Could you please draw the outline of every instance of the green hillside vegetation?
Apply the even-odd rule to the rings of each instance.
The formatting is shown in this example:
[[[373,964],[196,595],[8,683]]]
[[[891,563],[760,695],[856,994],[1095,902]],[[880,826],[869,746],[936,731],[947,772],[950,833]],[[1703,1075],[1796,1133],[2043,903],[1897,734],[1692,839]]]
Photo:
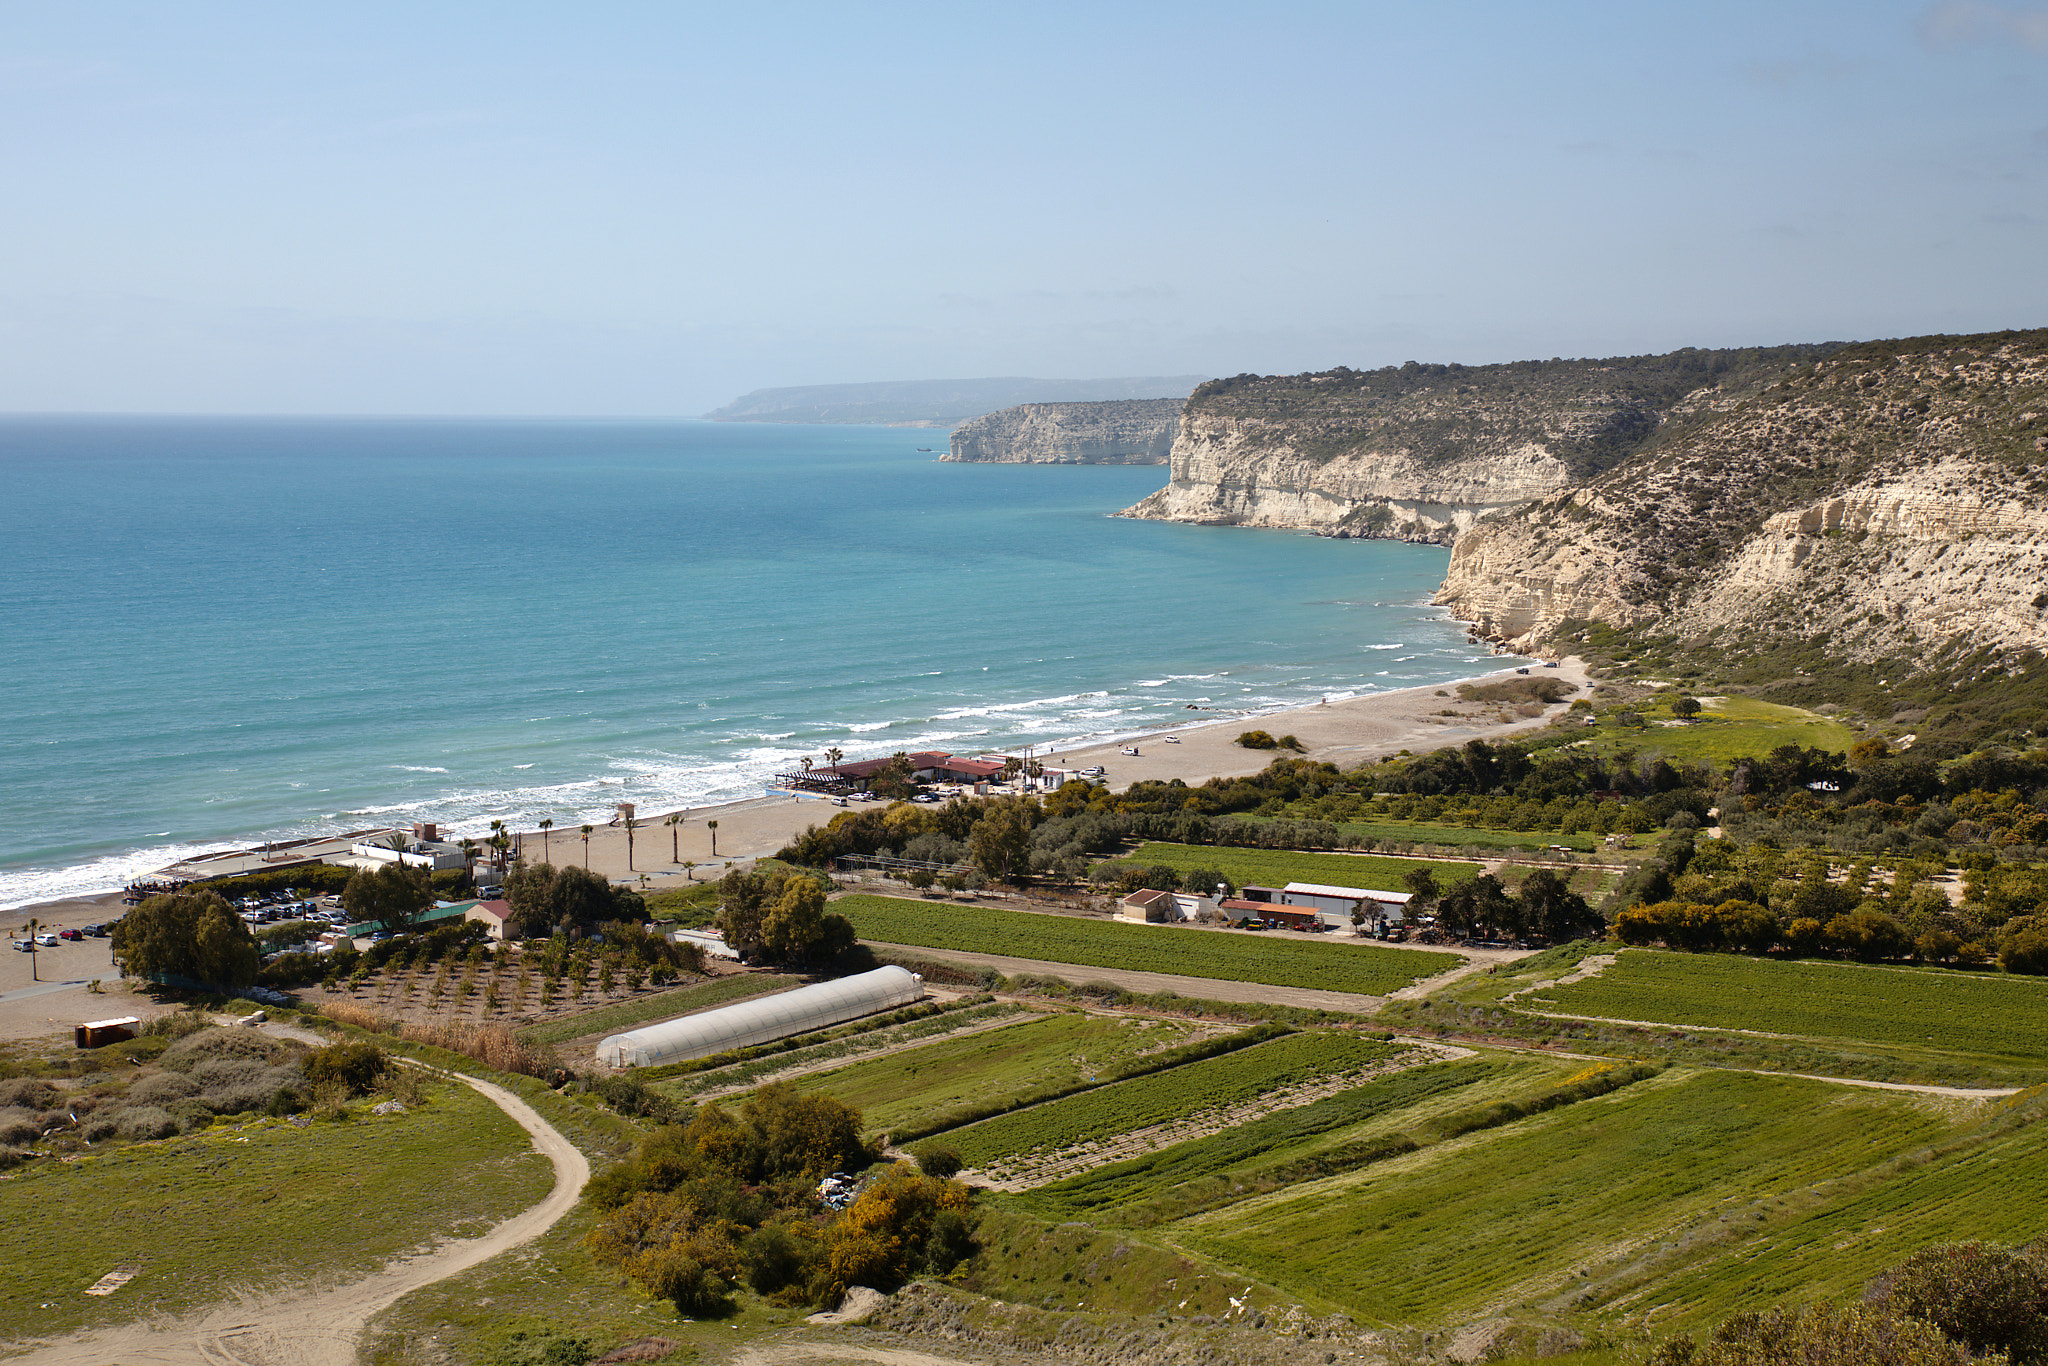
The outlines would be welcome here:
[[[1726,955],[1697,955],[1624,948],[1615,963],[1592,978],[1522,996],[1517,1005],[1532,1011],[1903,1045],[2039,1064],[2048,1063],[2048,980],[1928,969],[1916,970],[1827,962],[1781,962]]]
[[[1703,704],[1697,716],[1681,721],[1671,707],[1684,693],[1674,689],[1649,700],[1604,709],[1597,714],[1598,727],[1567,730],[1570,743],[1589,742],[1601,753],[1611,755],[1625,749],[1641,755],[1692,763],[1707,761],[1723,764],[1790,744],[1846,754],[1857,734],[1842,722],[1802,708],[1740,696],[1728,696]],[[1624,724],[1622,716],[1640,717],[1642,725]]]
[[[1731,396],[1756,391],[1795,364],[1833,353],[1836,344],[1711,351],[1687,349],[1667,354],[1585,360],[1522,361],[1482,366],[1410,362],[1369,371],[1338,367],[1330,371],[1278,376],[1241,375],[1200,384],[1187,402],[1186,413],[1231,417],[1246,423],[1254,440],[1265,423],[1311,460],[1331,460],[1382,444],[1413,451],[1426,461],[1456,460],[1480,440],[1509,445],[1542,440],[1581,477],[1610,467],[1661,442],[1659,414],[1693,391],[1707,387]],[[1567,412],[1583,418],[1574,437],[1558,440],[1558,417]]]
[[[858,894],[835,899],[832,906],[851,920],[863,940],[931,948],[1005,955],[1048,962],[1381,996],[1419,979],[1450,970],[1464,960],[1453,955],[1272,936],[1261,937],[992,909],[984,907]]]
[[[1143,867],[1163,865],[1183,874],[1193,868],[1212,868],[1222,873],[1236,887],[1255,885],[1279,887],[1294,881],[1400,892],[1406,873],[1424,867],[1444,886],[1478,875],[1479,867],[1472,863],[1410,860],[1369,856],[1204,846],[1148,841],[1118,861]]]

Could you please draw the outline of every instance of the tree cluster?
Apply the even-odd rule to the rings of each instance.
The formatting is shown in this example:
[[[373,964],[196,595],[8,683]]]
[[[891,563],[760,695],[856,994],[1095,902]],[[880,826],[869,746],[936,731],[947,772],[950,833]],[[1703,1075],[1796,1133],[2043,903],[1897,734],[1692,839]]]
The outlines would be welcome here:
[[[837,1216],[820,1204],[814,1189],[822,1176],[867,1166],[875,1155],[860,1142],[858,1112],[828,1097],[806,1095],[783,1082],[753,1092],[735,1115],[712,1103],[644,1137],[634,1157],[594,1177],[584,1192],[603,1217],[586,1241],[599,1262],[618,1267],[644,1289],[692,1316],[726,1313],[742,1284],[785,1305],[831,1302],[855,1283],[887,1290],[920,1273],[945,1272],[972,1251],[970,1191],[902,1164],[885,1173]]]
[[[726,874],[719,882],[720,903],[719,926],[728,945],[747,961],[794,962],[836,957],[855,943],[854,928],[844,916],[826,910],[830,881],[817,874],[771,860],[749,869],[736,869]]]
[[[1429,869],[1415,869],[1404,879],[1413,898],[1408,908],[1410,915],[1434,913],[1441,928],[1460,937],[1523,939],[1536,938],[1558,943],[1601,934],[1607,922],[1549,868],[1530,873],[1516,893],[1511,893],[1491,874],[1483,873],[1439,891]]]
[[[131,974],[147,977],[174,976],[217,987],[232,988],[253,984],[260,968],[260,954],[250,927],[214,892],[189,890],[147,899],[116,923],[111,936],[111,950]]]
[[[2048,1272],[2038,1255],[1978,1241],[1925,1248],[1872,1283],[1864,1303],[1846,1306],[1825,1303],[1739,1315],[1716,1328],[1704,1343],[1683,1334],[1664,1343],[1650,1358],[1650,1366],[1966,1366],[1970,1363],[2028,1366],[2048,1358]]]
[[[589,936],[609,922],[644,922],[647,918],[644,902],[637,891],[612,884],[599,875],[574,865],[560,867],[543,863],[516,865],[504,882],[505,896],[511,911],[506,927],[507,937],[544,938],[559,934],[575,937]]]

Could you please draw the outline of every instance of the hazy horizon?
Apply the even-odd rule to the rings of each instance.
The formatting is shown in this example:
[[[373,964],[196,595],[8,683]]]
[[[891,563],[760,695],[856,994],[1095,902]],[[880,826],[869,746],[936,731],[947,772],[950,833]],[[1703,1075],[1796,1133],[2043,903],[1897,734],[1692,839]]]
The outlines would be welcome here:
[[[1429,361],[1490,362],[1963,332],[2048,324],[2041,259],[2048,220],[2048,8],[1977,0],[1796,1],[1681,10],[1602,2],[1548,10],[1496,3],[1417,8],[1298,3],[1257,15],[1217,4],[983,12],[931,5],[750,9],[625,4],[572,14],[532,4],[287,10],[242,3],[14,10],[0,18],[6,161],[18,209],[0,229],[18,271],[0,294],[0,410],[38,413],[689,418],[762,388],[943,379],[1269,373]]]

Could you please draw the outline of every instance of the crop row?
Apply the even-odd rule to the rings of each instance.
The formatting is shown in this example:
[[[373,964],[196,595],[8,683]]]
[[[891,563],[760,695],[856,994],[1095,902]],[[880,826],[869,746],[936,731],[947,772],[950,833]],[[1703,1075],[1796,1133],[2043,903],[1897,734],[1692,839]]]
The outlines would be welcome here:
[[[1056,963],[1382,996],[1415,980],[1449,970],[1464,961],[1454,956],[1420,951],[1122,923],[861,894],[839,898],[832,908],[848,917],[863,940],[1002,955]]]
[[[1385,1060],[1399,1049],[1352,1033],[1319,1031],[1276,1039],[1253,1047],[1120,1082],[951,1131],[942,1140],[973,1166],[1015,1154],[1104,1139],[1186,1117],[1202,1110],[1239,1104],[1329,1075],[1359,1071]]]
[[[1783,962],[1728,955],[1627,950],[1598,976],[1520,999],[1520,1008],[1541,1012],[1853,1040],[2033,1061],[2048,1059],[2048,980],[1943,970],[1909,970],[1815,961]]]

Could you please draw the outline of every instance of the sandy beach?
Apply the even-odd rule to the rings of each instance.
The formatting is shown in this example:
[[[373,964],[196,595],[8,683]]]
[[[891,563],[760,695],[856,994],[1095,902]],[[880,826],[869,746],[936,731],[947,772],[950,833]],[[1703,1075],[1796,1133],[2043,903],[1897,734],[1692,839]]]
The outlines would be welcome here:
[[[1112,790],[1143,781],[1180,779],[1189,783],[1254,773],[1291,752],[1244,749],[1234,741],[1251,728],[1296,737],[1308,758],[1346,767],[1406,750],[1418,753],[1479,738],[1498,739],[1541,728],[1569,702],[1549,706],[1537,717],[1519,718],[1495,704],[1461,703],[1454,682],[1366,695],[1252,716],[1190,713],[1187,725],[1066,749],[1036,750],[1036,758],[1063,768],[1102,767]],[[677,826],[664,824],[674,812],[642,812],[630,842],[622,825],[597,825],[586,842],[577,825],[517,832],[518,846],[526,860],[587,867],[612,879],[658,891],[720,876],[727,866],[771,855],[812,824],[825,824],[840,809],[823,797],[768,796],[686,810]],[[119,910],[119,896],[49,903],[6,912],[10,929],[33,915],[62,926],[109,918]],[[1481,678],[1513,677],[1518,666],[1573,684],[1584,697],[1589,687],[1581,660],[1569,656],[1554,669],[1504,656],[1502,669]]]
[[[1065,768],[1103,767],[1108,785],[1117,791],[1141,781],[1180,779],[1193,785],[1209,778],[1254,774],[1290,752],[1245,749],[1234,742],[1246,730],[1263,729],[1275,736],[1293,734],[1310,759],[1346,768],[1407,749],[1417,753],[1478,738],[1495,739],[1542,728],[1570,702],[1547,706],[1539,716],[1502,722],[1499,705],[1459,703],[1454,682],[1375,694],[1258,715],[1221,718],[1192,712],[1186,726],[1035,755],[1046,763]],[[678,885],[685,876],[715,877],[731,864],[771,855],[809,826],[826,824],[841,808],[820,797],[770,796],[691,810],[674,830],[663,824],[671,812],[644,814],[634,835],[630,870],[625,831],[617,826],[598,826],[586,850],[579,829],[549,831],[547,854],[552,862],[584,864],[614,880],[636,881],[644,874],[650,891]],[[1551,669],[1510,657],[1503,669],[1484,678],[1513,677],[1518,666],[1571,683],[1585,696],[1589,688],[1582,661],[1572,656]],[[541,834],[532,831],[519,837],[529,859],[541,858]],[[707,822],[717,820],[715,856]],[[680,860],[698,864],[692,874],[680,868]]]

